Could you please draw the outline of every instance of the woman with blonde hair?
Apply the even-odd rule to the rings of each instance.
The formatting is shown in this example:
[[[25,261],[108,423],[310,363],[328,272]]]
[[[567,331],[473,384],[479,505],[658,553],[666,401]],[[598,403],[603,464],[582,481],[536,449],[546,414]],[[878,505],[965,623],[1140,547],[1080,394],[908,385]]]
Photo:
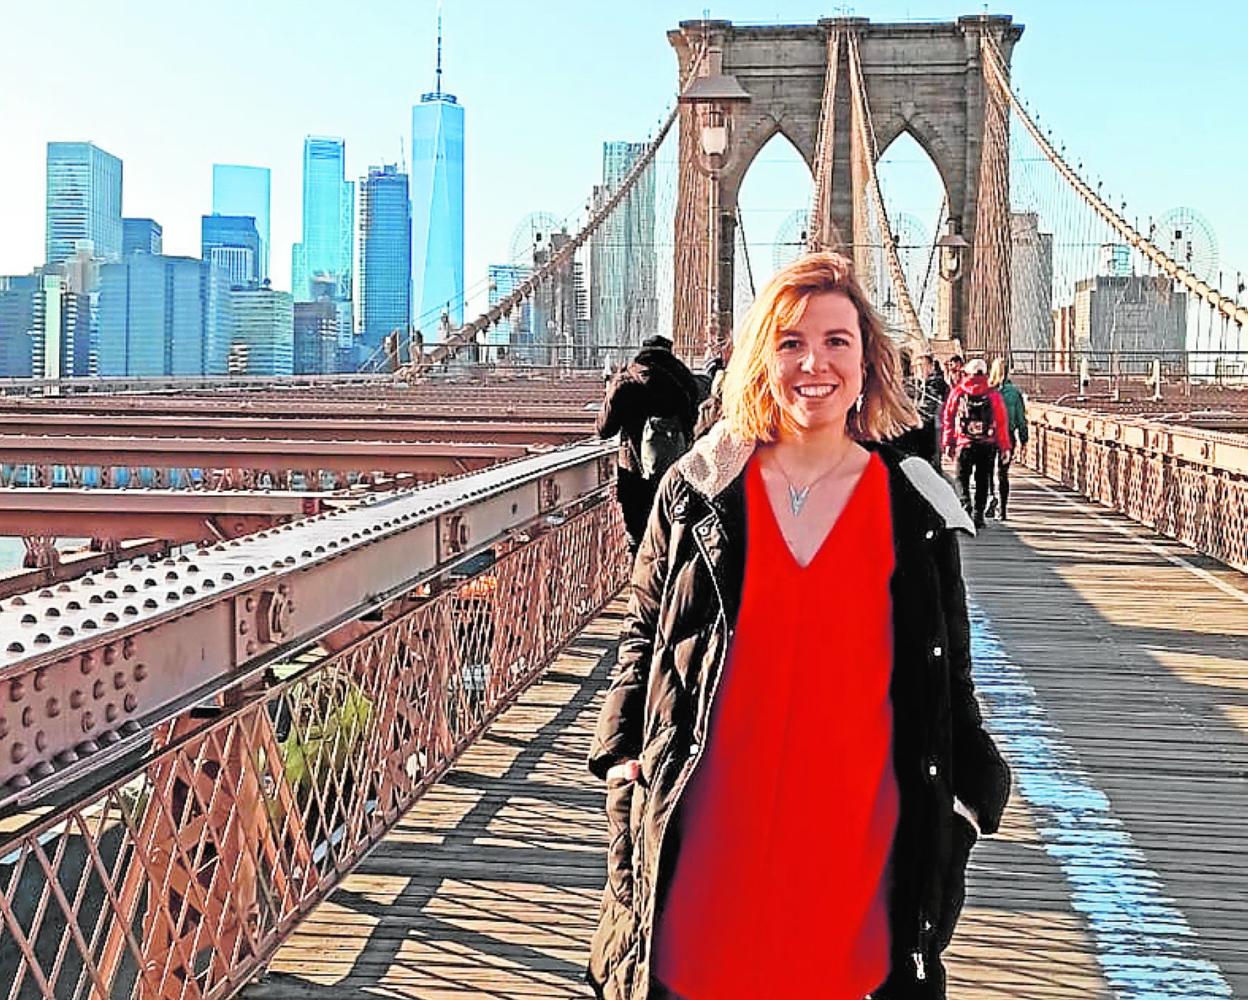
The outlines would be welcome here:
[[[587,976],[598,996],[615,1000],[725,1000],[737,997],[944,997],[941,957],[962,903],[965,859],[978,832],[994,832],[1009,793],[1009,772],[982,724],[971,681],[968,622],[955,531],[974,531],[950,486],[928,463],[879,444],[918,422],[901,384],[898,356],[844,256],[811,253],[777,273],[742,322],[724,380],[722,420],[668,471],[659,491],[633,571],[627,624],[590,753],[589,768],[607,783],[608,876]]]

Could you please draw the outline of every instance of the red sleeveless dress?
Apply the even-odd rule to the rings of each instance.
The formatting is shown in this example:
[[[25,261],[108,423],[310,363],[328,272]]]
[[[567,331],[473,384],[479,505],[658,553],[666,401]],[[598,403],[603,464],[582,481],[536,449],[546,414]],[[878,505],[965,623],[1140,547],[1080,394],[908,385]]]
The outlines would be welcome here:
[[[892,754],[892,709],[889,694],[893,656],[891,581],[894,559],[887,469],[874,454],[839,518],[808,567],[799,567],[779,530],[755,459],[746,478],[747,552],[741,609],[713,713],[706,752],[681,800],[681,842],[667,899],[655,931],[653,976],[684,1000],[816,996],[824,1000],[859,1000],[881,984],[890,970],[887,910],[888,868],[899,808]]]

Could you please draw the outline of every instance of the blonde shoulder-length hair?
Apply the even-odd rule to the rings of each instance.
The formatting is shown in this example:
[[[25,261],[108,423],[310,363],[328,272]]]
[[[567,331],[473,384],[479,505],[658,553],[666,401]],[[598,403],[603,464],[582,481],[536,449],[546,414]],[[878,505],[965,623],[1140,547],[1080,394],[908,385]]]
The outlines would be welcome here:
[[[793,328],[800,320],[811,297],[818,293],[839,292],[849,297],[858,314],[863,351],[864,375],[862,407],[851,410],[847,423],[848,434],[856,440],[885,440],[922,424],[903,386],[899,353],[854,274],[850,260],[837,253],[809,253],[779,271],[759,293],[738,328],[723,383],[722,414],[729,430],[742,441],[775,442],[782,421],[773,374],[779,331]]]

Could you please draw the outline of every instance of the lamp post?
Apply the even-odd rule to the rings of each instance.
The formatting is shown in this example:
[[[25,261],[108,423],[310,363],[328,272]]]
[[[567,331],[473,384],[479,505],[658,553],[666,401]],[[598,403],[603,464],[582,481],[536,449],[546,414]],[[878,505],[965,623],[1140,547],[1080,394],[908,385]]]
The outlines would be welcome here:
[[[709,178],[708,243],[708,268],[705,339],[707,352],[721,353],[725,340],[720,317],[720,262],[719,175],[727,164],[733,118],[736,109],[750,101],[750,96],[735,78],[722,72],[722,49],[716,45],[708,47],[704,73],[691,81],[679,97],[679,102],[693,107],[699,132],[694,161],[698,171]]]
[[[946,233],[937,242],[941,278],[944,280],[948,306],[948,330],[950,339],[960,339],[960,312],[956,284],[962,276],[965,251],[970,245],[960,233],[956,221],[951,218],[947,220]]]

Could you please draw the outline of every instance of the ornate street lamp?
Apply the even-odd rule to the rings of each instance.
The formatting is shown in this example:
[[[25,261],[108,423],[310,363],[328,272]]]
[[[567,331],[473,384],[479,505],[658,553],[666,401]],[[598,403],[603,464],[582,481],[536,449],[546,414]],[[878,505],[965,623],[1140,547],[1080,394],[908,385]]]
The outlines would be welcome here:
[[[962,265],[964,252],[970,245],[957,230],[957,222],[950,218],[947,222],[947,233],[936,242],[940,253],[940,272],[942,277],[949,282],[956,282],[961,276]]]
[[[705,337],[708,352],[720,353],[724,343],[724,334],[720,322],[719,295],[719,174],[727,164],[733,118],[737,109],[750,101],[750,95],[733,76],[722,73],[722,49],[712,45],[707,51],[704,74],[694,78],[679,96],[679,102],[693,106],[699,130],[699,141],[695,157],[695,165],[710,181],[708,232],[708,255],[707,310]]]

